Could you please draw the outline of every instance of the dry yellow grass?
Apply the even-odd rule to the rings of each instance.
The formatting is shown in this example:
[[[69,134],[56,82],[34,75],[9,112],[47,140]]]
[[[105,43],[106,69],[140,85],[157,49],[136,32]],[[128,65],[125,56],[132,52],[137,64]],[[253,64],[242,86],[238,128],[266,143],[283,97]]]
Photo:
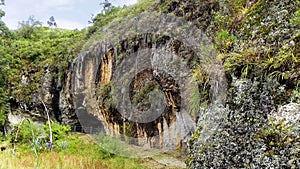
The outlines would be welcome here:
[[[67,154],[63,154],[55,152],[50,152],[52,153],[44,153],[40,154],[38,168],[45,169],[99,169],[112,168],[107,164],[106,164],[98,159],[92,159],[87,156],[86,158],[79,156]],[[0,168],[1,169],[30,169],[35,168],[36,162],[36,161],[33,154],[32,153],[28,153],[20,155],[17,155],[13,156],[12,154],[8,153],[1,153],[0,156],[1,161]]]
[[[12,146],[6,146],[7,150],[3,152],[0,151],[0,169],[32,169],[36,168],[41,169],[141,169],[152,168],[150,169],[183,168],[177,165],[171,165],[166,163],[162,163],[159,161],[165,161],[173,163],[172,159],[164,157],[173,155],[175,154],[162,156],[158,154],[152,158],[131,158],[115,155],[108,152],[99,146],[96,141],[87,135],[81,134],[71,134],[67,136],[66,135],[67,147],[61,150],[57,144],[52,153],[46,150],[37,153],[38,157],[38,160],[36,160],[34,153],[28,144],[21,144],[17,145],[15,155],[12,155]],[[119,151],[129,152],[133,153],[144,152],[136,147],[126,147],[120,142],[114,142],[110,139],[106,140],[108,147],[118,144]],[[139,154],[141,157],[151,155],[150,151],[145,154]],[[58,140],[58,145],[62,140]],[[153,156],[158,152],[154,152]]]

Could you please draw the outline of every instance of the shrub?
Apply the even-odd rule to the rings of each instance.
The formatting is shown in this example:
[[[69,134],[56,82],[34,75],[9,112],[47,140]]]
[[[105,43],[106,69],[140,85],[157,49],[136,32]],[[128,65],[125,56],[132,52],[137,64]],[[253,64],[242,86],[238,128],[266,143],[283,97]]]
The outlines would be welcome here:
[[[20,123],[15,125],[14,130],[11,134],[12,136],[11,140],[15,143],[27,144],[31,142],[29,141],[32,141],[32,135],[39,136],[41,133],[31,120],[25,120]]]
[[[64,125],[56,123],[52,121],[51,124],[52,131],[53,137],[53,141],[55,141],[63,138],[66,137],[67,134],[71,131],[71,127],[67,125]],[[43,125],[42,130],[43,132],[47,134],[50,133],[50,130],[47,123]],[[49,136],[46,137],[49,139]]]

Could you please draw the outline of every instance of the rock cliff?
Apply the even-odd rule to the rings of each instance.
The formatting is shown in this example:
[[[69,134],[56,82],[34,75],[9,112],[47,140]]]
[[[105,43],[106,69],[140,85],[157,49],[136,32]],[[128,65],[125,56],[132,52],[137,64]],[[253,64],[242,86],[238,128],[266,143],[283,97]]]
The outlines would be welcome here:
[[[190,156],[187,164],[189,168],[299,168],[299,141],[298,130],[299,122],[295,121],[291,122],[288,114],[297,113],[291,116],[296,119],[299,112],[299,71],[299,25],[290,22],[295,16],[296,11],[299,10],[299,2],[293,1],[276,1],[260,0],[255,2],[243,15],[240,14],[238,22],[233,22],[235,27],[232,31],[236,38],[232,46],[226,51],[221,51],[220,55],[223,59],[228,85],[226,103],[218,106],[210,107],[204,110],[201,117],[198,122],[198,128],[190,142]]]
[[[190,0],[185,1],[171,0],[162,0],[148,7],[146,10],[99,27],[96,32],[90,36],[78,57],[70,61],[67,70],[59,71],[54,67],[45,66],[41,84],[41,91],[37,91],[29,105],[11,96],[10,103],[11,108],[7,119],[10,124],[18,123],[22,118],[31,118],[38,122],[46,119],[41,101],[45,102],[51,113],[52,119],[70,125],[80,125],[91,128],[87,133],[96,133],[100,132],[116,137],[125,142],[143,147],[165,149],[188,148],[189,156],[186,163],[189,168],[299,168],[299,139],[300,69],[299,42],[300,38],[299,25],[296,21],[300,6],[299,1],[281,0],[244,0],[226,1],[206,0],[202,1]],[[22,77],[22,84],[30,83],[29,77],[25,73]]]

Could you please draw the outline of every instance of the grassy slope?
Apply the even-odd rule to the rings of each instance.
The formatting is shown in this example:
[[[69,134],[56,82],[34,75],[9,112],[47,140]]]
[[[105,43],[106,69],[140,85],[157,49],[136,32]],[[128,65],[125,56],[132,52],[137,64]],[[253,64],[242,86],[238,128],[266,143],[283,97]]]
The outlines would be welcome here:
[[[101,168],[111,168],[113,169],[118,168],[122,169],[131,168],[129,169],[148,168],[142,164],[142,160],[138,159],[128,158],[113,155],[103,149],[98,145],[94,143],[89,136],[81,134],[73,134],[67,136],[65,140],[67,143],[67,149],[61,149],[57,146],[53,152],[44,152],[38,153],[38,162],[36,159],[33,152],[28,149],[29,145],[26,146],[28,150],[19,148],[17,148],[15,155],[12,154],[12,150],[7,150],[4,152],[0,152],[0,157],[1,161],[0,165],[0,169],[12,169],[33,168],[38,165],[38,168],[47,169],[61,168],[66,169],[78,169],[82,168],[86,169]],[[56,142],[60,142],[63,140],[59,140]]]
[[[25,145],[17,147],[15,155],[12,154],[12,149],[9,149],[3,152],[0,152],[0,157],[1,161],[0,165],[0,169],[29,169],[37,167],[43,169],[148,169],[168,169],[184,168],[183,157],[181,153],[177,152],[158,154],[157,155],[141,159],[142,158],[128,158],[121,156],[111,154],[99,146],[90,136],[82,134],[71,134],[62,139],[57,141],[58,144],[63,141],[67,142],[67,149],[62,149],[57,146],[55,147],[53,152],[49,152],[45,151],[38,153],[38,161],[31,150],[29,145]]]

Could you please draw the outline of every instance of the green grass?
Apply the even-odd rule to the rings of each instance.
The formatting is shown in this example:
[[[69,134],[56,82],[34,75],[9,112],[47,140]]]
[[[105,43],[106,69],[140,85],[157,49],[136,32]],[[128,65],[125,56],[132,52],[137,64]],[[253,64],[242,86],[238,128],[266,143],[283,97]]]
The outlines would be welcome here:
[[[143,165],[143,161],[141,159],[129,158],[119,156],[112,154],[108,152],[102,148],[92,140],[89,136],[80,134],[73,134],[67,136],[63,139],[57,140],[53,151],[51,152],[47,151],[39,152],[38,159],[38,164],[39,164],[37,168],[44,169],[95,169],[104,168],[119,169],[131,169],[148,168]],[[0,157],[1,161],[0,165],[0,169],[17,169],[35,168],[36,160],[33,152],[29,149],[23,148],[29,145],[18,145],[16,151],[15,155],[13,155],[11,150],[7,150],[3,152],[0,152]],[[61,148],[60,144],[64,141],[67,143],[65,148]],[[20,147],[25,146],[22,148]]]
[[[107,25],[112,22],[116,22],[121,20],[126,17],[133,16],[141,13],[147,10],[148,8],[149,7],[155,3],[155,1],[153,0],[140,0],[135,4],[130,6],[124,7],[113,7],[113,8],[108,10],[104,13],[100,13],[94,18],[93,19],[94,24],[88,30],[87,38],[88,37],[89,37],[93,34],[100,28]]]

